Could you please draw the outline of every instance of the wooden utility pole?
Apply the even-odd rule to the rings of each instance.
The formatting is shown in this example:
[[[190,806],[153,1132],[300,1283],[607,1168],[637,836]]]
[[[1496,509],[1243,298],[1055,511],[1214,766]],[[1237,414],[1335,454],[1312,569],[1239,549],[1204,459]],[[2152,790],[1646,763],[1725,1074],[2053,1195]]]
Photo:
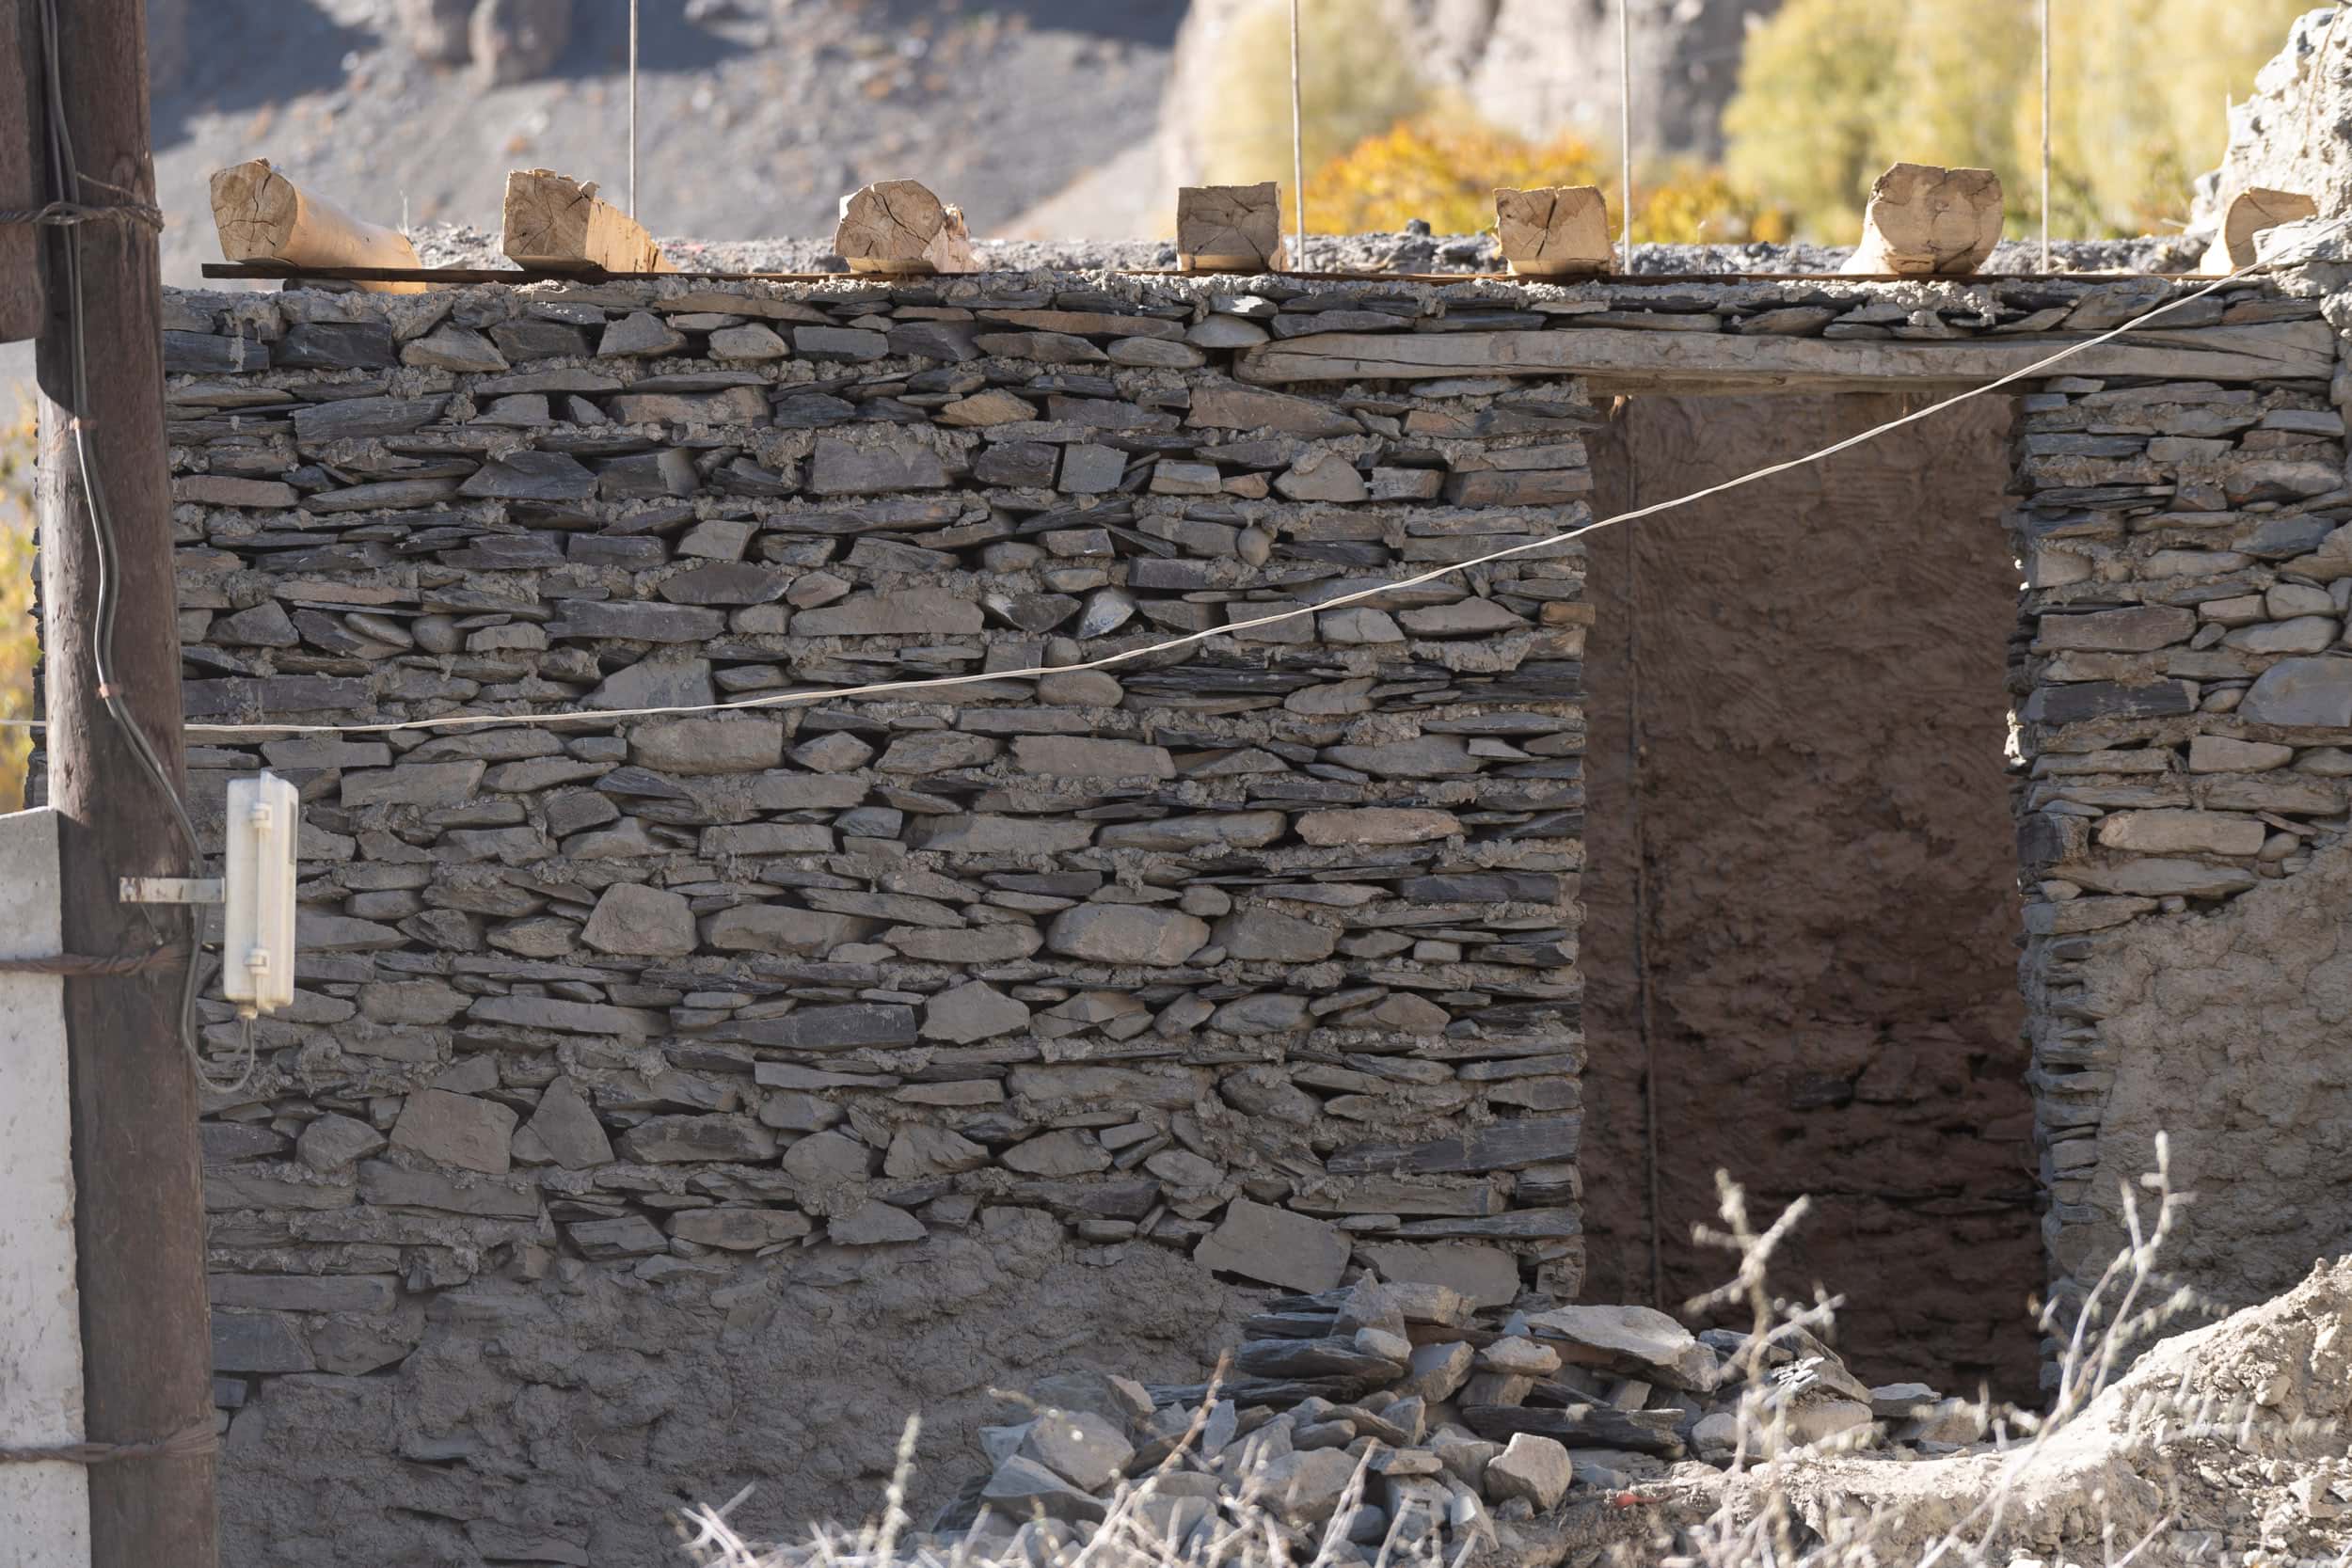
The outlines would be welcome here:
[[[196,876],[167,801],[101,693],[92,648],[101,628],[101,558],[74,426],[103,491],[115,546],[112,673],[117,693],[178,790],[185,784],[163,384],[158,245],[151,228],[110,214],[47,231],[48,314],[38,346],[40,434],[39,492],[49,800],[60,814],[63,949],[90,956],[131,955],[193,934],[185,908],[124,904],[117,895],[122,876]],[[197,1085],[178,1033],[183,970],[176,965],[124,976],[71,976],[65,984],[87,1433],[94,1444],[134,1448],[208,1429],[212,1409]],[[143,0],[35,0],[34,45],[54,25],[56,120],[83,180],[71,183],[54,134],[43,144],[49,197],[98,208],[153,202]],[[215,1568],[217,1552],[213,1456],[203,1451],[96,1463],[88,1470],[93,1568]]]

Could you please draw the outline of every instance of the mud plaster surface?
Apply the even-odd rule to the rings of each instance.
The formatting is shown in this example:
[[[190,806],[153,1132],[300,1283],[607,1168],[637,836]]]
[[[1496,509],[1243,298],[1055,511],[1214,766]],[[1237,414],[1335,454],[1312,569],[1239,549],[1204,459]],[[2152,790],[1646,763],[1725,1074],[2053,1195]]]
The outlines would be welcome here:
[[[1641,839],[1648,863],[1647,953],[1658,1069],[1663,1304],[1671,1307],[1724,1276],[1717,1256],[1689,1242],[1691,1224],[1714,1217],[1714,1171],[1727,1167],[1766,1214],[1804,1193],[1818,1205],[1777,1276],[1785,1290],[1820,1285],[1848,1297],[1840,1345],[1863,1375],[2032,1396],[2036,1351],[2027,1302],[2042,1282],[2015,965],[2011,831],[2003,765],[2005,647],[2015,622],[2016,580],[1999,526],[2009,410],[1988,399],[1813,468],[1597,537],[1591,559],[1589,874],[1586,878],[1588,1300],[1650,1299],[1642,1048],[1635,1016],[1633,800],[1628,785],[1627,551],[1638,551]],[[1593,450],[1599,514],[1667,498],[1835,439],[1904,411],[1898,398],[1635,399]]]
[[[246,1568],[308,1568],[323,1562],[470,1567],[531,1545],[534,1561],[644,1566],[675,1560],[665,1512],[689,1501],[723,1502],[747,1483],[758,1488],[736,1516],[755,1534],[781,1534],[815,1518],[862,1519],[879,1508],[906,1418],[924,1417],[911,1511],[924,1523],[978,1461],[975,1428],[1008,1412],[987,1390],[1080,1367],[1164,1381],[1197,1380],[1261,1292],[1229,1288],[1168,1249],[1136,1243],[1117,1256],[1072,1248],[1042,1212],[1005,1210],[978,1235],[941,1235],[923,1244],[851,1251],[823,1246],[658,1287],[612,1271],[588,1271],[575,1289],[480,1280],[435,1298],[420,1351],[385,1376],[283,1376],[235,1418],[222,1461],[224,1560]],[[487,1513],[498,1528],[456,1522]]]
[[[2316,851],[2310,866],[2287,880],[2265,883],[2214,912],[2147,920],[2097,938],[2099,961],[2084,965],[2116,1075],[2086,1201],[2100,1221],[2063,1228],[2057,1243],[2062,1266],[2096,1265],[2124,1243],[2120,1185],[2154,1167],[2156,1133],[2168,1133],[2174,1187],[2195,1197],[2180,1214],[2169,1265],[2213,1307],[2236,1309],[2284,1290],[2308,1272],[2312,1259],[2342,1255],[2352,1238],[2344,1195],[2352,1188],[2352,1056],[2344,1044],[2352,999],[2352,850],[2342,843]]]

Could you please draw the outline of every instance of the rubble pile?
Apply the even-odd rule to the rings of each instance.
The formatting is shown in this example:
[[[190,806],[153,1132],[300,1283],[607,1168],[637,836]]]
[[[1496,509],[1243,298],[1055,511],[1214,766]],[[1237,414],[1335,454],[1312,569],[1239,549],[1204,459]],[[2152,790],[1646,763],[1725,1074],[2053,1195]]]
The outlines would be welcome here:
[[[1342,1564],[1477,1545],[1518,1546],[1510,1528],[1588,1498],[1707,1488],[1736,1457],[1758,1458],[1760,1443],[1911,1458],[1953,1452],[1984,1433],[1983,1409],[1916,1384],[1867,1387],[1830,1349],[1800,1329],[1783,1327],[1752,1357],[1743,1333],[1690,1330],[1664,1313],[1642,1307],[1581,1305],[1483,1317],[1464,1295],[1443,1286],[1364,1278],[1334,1291],[1277,1298],[1241,1326],[1246,1338],[1207,1384],[1151,1386],[1101,1372],[1062,1373],[1034,1385],[1020,1420],[980,1431],[989,1468],[967,1482],[935,1523],[935,1534],[1037,1562],[1112,1529],[1143,1535],[1176,1557],[1207,1556],[1239,1523],[1281,1533],[1299,1556]]]

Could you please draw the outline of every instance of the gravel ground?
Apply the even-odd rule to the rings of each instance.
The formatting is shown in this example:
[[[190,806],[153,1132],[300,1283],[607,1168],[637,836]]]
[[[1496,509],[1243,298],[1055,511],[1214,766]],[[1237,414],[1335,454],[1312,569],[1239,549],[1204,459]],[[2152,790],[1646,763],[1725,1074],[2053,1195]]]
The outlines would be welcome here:
[[[1490,235],[1374,234],[1310,237],[1308,261],[1311,270],[1348,272],[1473,273],[1501,271]],[[1631,269],[1635,275],[1833,273],[1851,252],[1846,247],[1752,245],[1713,246],[1639,245]],[[997,269],[1133,270],[1174,267],[1177,254],[1171,241],[979,241],[976,247],[983,261]],[[834,273],[847,269],[832,253],[829,230],[825,238],[742,241],[663,240],[664,252],[684,270]],[[2104,242],[2068,242],[2053,245],[2059,269],[2086,271],[2176,271],[2193,266],[2200,247],[2186,240],[2161,238]],[[496,234],[469,226],[425,226],[415,234],[421,257],[428,266],[506,267]],[[2037,271],[2038,245],[2010,242],[1995,252],[1987,272]]]

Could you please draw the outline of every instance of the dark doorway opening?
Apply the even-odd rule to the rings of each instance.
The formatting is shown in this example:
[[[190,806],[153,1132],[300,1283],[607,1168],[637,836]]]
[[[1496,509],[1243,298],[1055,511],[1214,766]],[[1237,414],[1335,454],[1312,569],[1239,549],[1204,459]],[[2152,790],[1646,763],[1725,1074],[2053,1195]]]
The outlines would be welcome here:
[[[1759,1219],[1807,1194],[1816,1208],[1774,1272],[1783,1292],[1842,1294],[1838,1346],[1862,1376],[2031,1400],[2038,1370],[2031,1306],[2043,1281],[2015,963],[2015,868],[2004,760],[2006,652],[2016,619],[2017,578],[2000,520],[2009,407],[1989,399],[1732,495],[1594,536],[1589,580],[1598,617],[1588,645],[1587,1098],[1588,1300],[1651,1301],[1671,1308],[1727,1277],[1727,1258],[1692,1243],[1692,1224],[1714,1220],[1717,1168],[1740,1180]],[[1891,394],[1631,399],[1593,443],[1598,515],[1668,499],[1874,425],[1905,410]],[[1654,1063],[1658,1085],[1654,1129],[1644,1079]]]

